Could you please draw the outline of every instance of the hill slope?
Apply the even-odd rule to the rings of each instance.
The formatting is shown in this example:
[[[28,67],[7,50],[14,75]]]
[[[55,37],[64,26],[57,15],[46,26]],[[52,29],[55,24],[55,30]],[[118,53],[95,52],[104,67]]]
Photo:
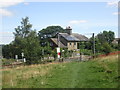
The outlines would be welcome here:
[[[74,62],[62,63],[54,64],[38,65],[24,66],[16,68],[11,69],[3,70],[3,88],[25,88],[116,88],[118,85],[118,57],[117,55],[115,56],[110,56],[102,58],[98,58],[90,61],[84,62]]]

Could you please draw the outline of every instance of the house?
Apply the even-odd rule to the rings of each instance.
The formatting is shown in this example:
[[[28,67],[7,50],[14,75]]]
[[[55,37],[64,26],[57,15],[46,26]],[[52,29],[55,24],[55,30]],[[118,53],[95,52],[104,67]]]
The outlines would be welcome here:
[[[118,44],[118,43],[120,39],[120,38],[116,38],[111,42],[114,44]]]
[[[86,36],[76,33],[72,33],[72,31],[71,27],[66,27],[65,31],[66,29],[66,33],[58,33],[57,36],[59,37],[55,38],[51,38],[50,41],[50,46],[53,47],[58,47],[59,46],[61,48],[68,48],[68,50],[75,50],[79,49],[79,42],[84,41],[84,42],[88,41],[88,38]]]

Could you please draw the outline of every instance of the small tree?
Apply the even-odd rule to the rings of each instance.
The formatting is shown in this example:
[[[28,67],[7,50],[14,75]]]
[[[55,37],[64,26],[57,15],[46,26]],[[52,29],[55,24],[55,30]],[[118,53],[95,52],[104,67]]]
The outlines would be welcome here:
[[[25,47],[23,48],[23,52],[24,52],[28,63],[30,64],[34,63],[38,63],[38,62],[41,58],[41,48],[39,44],[39,39],[38,39],[36,31],[31,31],[29,35],[27,35],[29,36],[24,39],[24,43]]]
[[[111,53],[113,49],[112,48],[106,41],[104,44],[103,42],[103,52],[106,54],[110,53],[110,51]]]

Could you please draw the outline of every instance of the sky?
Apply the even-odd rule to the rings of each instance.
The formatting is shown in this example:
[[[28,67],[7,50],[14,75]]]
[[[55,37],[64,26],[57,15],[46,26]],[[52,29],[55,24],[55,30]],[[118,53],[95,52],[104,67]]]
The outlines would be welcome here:
[[[27,2],[23,0],[18,0],[16,3],[15,0],[9,0],[12,2],[4,2],[0,3],[0,44],[8,44],[15,39],[14,38],[13,32],[16,31],[13,29],[20,25],[21,19],[27,16],[29,17],[29,20],[32,25],[33,25],[32,29],[37,29],[35,30],[39,31],[48,26],[55,25],[59,25],[64,28],[66,28],[66,26],[71,26],[72,30],[73,33],[77,33],[82,34],[88,37],[91,37],[93,32],[96,35],[101,32],[105,30],[107,31],[111,30],[111,31],[115,32],[115,37],[118,37],[118,16],[120,13],[118,13],[118,3],[117,1],[105,2]]]

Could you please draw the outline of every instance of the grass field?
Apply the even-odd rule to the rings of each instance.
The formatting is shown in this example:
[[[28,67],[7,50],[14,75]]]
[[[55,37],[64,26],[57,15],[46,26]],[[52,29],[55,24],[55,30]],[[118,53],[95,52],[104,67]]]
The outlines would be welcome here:
[[[118,78],[118,56],[116,55],[112,56],[110,56],[102,58],[98,58],[90,61],[84,62],[74,62],[54,63],[42,65],[39,65],[23,66],[11,69],[5,69],[1,70],[3,71],[3,88],[117,88],[118,84],[118,79],[120,76]]]

